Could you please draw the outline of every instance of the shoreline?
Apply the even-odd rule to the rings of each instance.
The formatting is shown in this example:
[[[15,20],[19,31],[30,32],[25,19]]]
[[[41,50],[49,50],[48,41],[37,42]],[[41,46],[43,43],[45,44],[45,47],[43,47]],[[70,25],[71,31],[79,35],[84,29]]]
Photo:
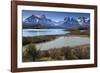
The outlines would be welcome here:
[[[59,37],[53,40],[45,42],[37,43],[35,44],[37,49],[45,50],[48,49],[54,48],[67,47],[73,47],[82,45],[87,44],[89,44],[89,38],[82,36],[83,37],[79,36],[62,36],[60,37]],[[75,43],[74,44],[74,42],[75,42]]]
[[[70,36],[59,36],[59,37],[56,37],[56,39],[50,40],[50,41],[40,42],[40,43],[31,43],[35,45],[37,49],[42,49],[44,45],[46,47],[48,46],[52,47],[54,45],[56,46],[56,44],[61,47],[71,47],[72,46],[72,47],[75,47],[75,46],[80,46],[80,45],[89,44],[89,43],[84,43],[82,42],[80,45],[78,43],[74,43],[79,45],[75,45],[75,46],[73,46],[73,43],[72,44],[70,44],[70,40],[71,40],[71,38],[73,39],[73,38],[77,40],[79,38],[80,39],[81,37],[83,37],[83,39],[87,38],[88,39],[88,37],[85,37],[85,36],[76,36],[76,35],[70,35]],[[27,44],[22,47],[26,47],[27,45],[31,44],[30,42],[29,44]],[[60,42],[56,40],[59,40],[60,39],[60,40],[64,40],[62,42],[61,41]],[[57,47],[53,47],[53,48],[57,48]],[[65,44],[64,44],[64,41],[65,41]],[[60,46],[62,44],[63,46]],[[69,40],[67,40],[68,38]],[[56,42],[56,44],[54,44]],[[51,43],[53,43],[52,45]],[[66,44],[66,46],[64,46]],[[39,46],[37,47],[37,45]],[[25,48],[23,48],[25,50]],[[44,50],[46,50],[45,48]],[[72,37],[70,38],[70,37]],[[65,40],[66,40],[66,41]],[[83,40],[84,41],[84,40]],[[85,42],[86,42],[86,41]],[[63,44],[62,44],[63,43]],[[83,44],[82,44],[83,43]],[[51,45],[50,44],[51,44]],[[69,44],[69,45],[68,45]],[[59,48],[59,47],[58,47]],[[48,48],[47,48],[48,49]]]
[[[66,34],[68,35],[56,35],[44,36],[32,37],[22,37],[23,41],[23,45],[25,45],[31,43],[40,43],[47,42],[58,39],[60,37],[85,37],[89,38],[88,35],[74,35],[70,34],[72,35]]]

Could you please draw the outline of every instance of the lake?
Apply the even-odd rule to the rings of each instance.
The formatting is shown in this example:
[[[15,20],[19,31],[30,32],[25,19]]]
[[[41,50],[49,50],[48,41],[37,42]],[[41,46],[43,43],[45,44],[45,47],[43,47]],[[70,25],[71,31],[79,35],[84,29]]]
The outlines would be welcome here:
[[[66,46],[72,47],[81,45],[90,44],[90,39],[87,37],[71,36],[64,36],[66,37],[63,36],[61,37],[60,37],[54,40],[42,43],[36,44],[37,49],[44,50],[55,48],[68,47]]]
[[[69,33],[68,31],[64,31],[64,29],[23,29],[23,37],[29,37],[38,36],[51,35],[61,35]]]

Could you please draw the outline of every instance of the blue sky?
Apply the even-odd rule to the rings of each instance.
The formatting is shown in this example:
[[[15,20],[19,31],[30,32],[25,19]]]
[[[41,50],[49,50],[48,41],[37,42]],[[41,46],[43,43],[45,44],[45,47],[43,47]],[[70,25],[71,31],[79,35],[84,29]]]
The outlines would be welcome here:
[[[86,17],[90,17],[90,13],[78,13],[72,12],[74,13],[70,12],[59,12],[47,11],[43,11],[29,10],[22,10],[22,16],[23,20],[27,18],[32,15],[32,14],[37,15],[39,16],[44,15],[49,19],[53,20],[54,21],[58,21],[56,22],[64,20],[64,18],[68,16],[73,17],[84,17],[82,16]]]

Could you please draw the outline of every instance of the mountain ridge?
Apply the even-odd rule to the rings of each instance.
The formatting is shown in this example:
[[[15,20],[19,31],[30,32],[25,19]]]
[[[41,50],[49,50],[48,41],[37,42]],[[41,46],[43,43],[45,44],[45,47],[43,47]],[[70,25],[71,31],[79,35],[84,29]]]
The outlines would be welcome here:
[[[76,17],[73,17],[69,16],[71,17],[67,16],[62,20],[57,22],[53,20],[46,17],[46,15],[37,16],[33,14],[27,18],[23,21],[23,27],[30,27],[28,26],[32,27],[37,26],[41,26],[51,28],[62,28],[69,27],[67,28],[72,27],[85,26],[90,26],[90,21],[89,17],[79,17],[81,16],[74,18]]]

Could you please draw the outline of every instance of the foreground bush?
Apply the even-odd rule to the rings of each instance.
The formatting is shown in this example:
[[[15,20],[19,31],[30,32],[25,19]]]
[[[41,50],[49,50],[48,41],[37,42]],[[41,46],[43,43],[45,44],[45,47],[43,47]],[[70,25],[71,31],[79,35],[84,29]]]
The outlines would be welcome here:
[[[67,48],[67,51],[65,53],[65,59],[70,59],[68,60],[74,59],[78,59],[78,57],[75,49],[69,48]]]
[[[26,49],[23,53],[23,61],[36,61],[36,60],[39,56],[39,50],[37,50],[34,44],[29,44],[26,48]]]
[[[89,45],[81,45],[83,46],[78,46],[74,47],[70,48],[72,47],[67,47],[63,50],[65,58],[65,59],[69,60],[78,59],[89,59],[90,57],[90,49]]]
[[[27,62],[42,61],[47,61],[62,60],[74,60],[85,59],[89,59],[90,57],[90,49],[89,44],[83,45],[72,47],[68,47],[54,48],[46,50],[37,50],[34,44],[29,44],[26,48],[26,49],[23,53],[23,62]]]

